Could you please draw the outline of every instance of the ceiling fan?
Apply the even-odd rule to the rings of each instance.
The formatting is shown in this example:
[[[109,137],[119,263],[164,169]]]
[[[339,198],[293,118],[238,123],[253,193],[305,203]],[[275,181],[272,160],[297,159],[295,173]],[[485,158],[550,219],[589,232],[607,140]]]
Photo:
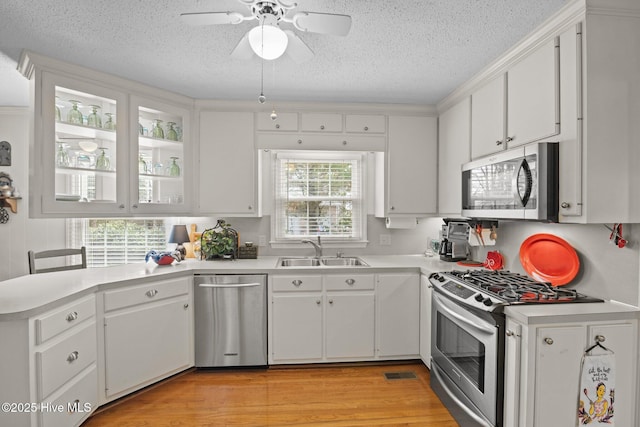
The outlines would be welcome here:
[[[270,60],[278,58],[286,51],[287,55],[297,62],[303,62],[313,57],[313,51],[291,30],[281,30],[280,23],[289,23],[300,31],[343,36],[348,35],[351,25],[351,16],[345,15],[302,11],[297,13],[292,10],[297,7],[297,3],[285,0],[237,0],[249,9],[248,14],[228,11],[224,12],[204,12],[184,13],[180,15],[183,22],[194,26],[205,25],[232,24],[236,25],[249,20],[258,20],[259,24],[247,32],[232,51],[231,56],[238,59],[250,59],[254,53],[264,59]]]

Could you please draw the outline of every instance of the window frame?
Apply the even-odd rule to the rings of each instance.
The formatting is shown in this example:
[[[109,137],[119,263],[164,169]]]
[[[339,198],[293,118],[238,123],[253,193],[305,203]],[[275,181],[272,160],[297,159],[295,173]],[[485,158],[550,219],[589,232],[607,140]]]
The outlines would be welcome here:
[[[300,241],[304,239],[316,239],[319,234],[311,234],[300,237],[283,237],[278,228],[283,214],[279,198],[280,190],[280,169],[279,162],[280,158],[293,159],[299,159],[303,161],[318,161],[355,160],[358,167],[358,197],[359,203],[355,203],[358,217],[354,222],[359,223],[355,226],[354,237],[348,238],[320,234],[323,246],[341,248],[362,248],[367,246],[367,215],[368,211],[367,196],[367,187],[368,157],[366,152],[344,151],[313,151],[291,150],[271,150],[272,175],[271,186],[273,207],[271,217],[271,236],[270,247],[275,248],[298,248],[308,246]]]

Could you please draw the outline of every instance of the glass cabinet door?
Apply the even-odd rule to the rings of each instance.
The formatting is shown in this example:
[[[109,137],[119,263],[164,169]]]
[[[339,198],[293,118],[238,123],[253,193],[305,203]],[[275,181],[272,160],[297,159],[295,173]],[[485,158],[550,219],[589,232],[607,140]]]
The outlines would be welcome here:
[[[117,122],[126,120],[126,97],[122,94],[69,78],[43,73],[42,124],[42,145],[40,164],[43,181],[43,210],[56,213],[120,213],[125,210],[126,188],[121,172],[126,173],[126,158],[121,150],[123,137]]]
[[[136,148],[132,156],[135,160],[133,176],[138,179],[131,179],[132,213],[186,212],[188,204],[186,198],[186,177],[191,173],[185,141],[188,137],[188,110],[170,105],[132,97],[131,133],[136,135],[137,144],[131,144]]]

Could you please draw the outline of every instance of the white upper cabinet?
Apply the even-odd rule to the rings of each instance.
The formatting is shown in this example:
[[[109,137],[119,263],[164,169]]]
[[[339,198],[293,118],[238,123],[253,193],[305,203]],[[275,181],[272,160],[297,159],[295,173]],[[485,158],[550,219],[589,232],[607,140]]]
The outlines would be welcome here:
[[[388,145],[386,153],[376,153],[376,189],[375,212],[376,216],[383,217],[398,215],[427,216],[436,213],[437,171],[437,121],[436,117],[418,116],[389,116],[388,121]]]
[[[560,130],[559,115],[559,60],[558,56],[559,38],[554,38],[527,54],[502,74],[485,84],[472,94],[472,146],[471,155],[473,159],[519,145],[548,138],[558,134]]]
[[[271,118],[273,113],[268,111],[266,112],[262,112],[256,113],[256,130],[261,131],[298,131],[298,113],[282,112],[277,112],[276,119]]]
[[[200,122],[199,149],[198,157],[199,167],[198,191],[199,197],[199,213],[255,217],[261,215],[261,194],[259,182],[260,172],[260,158],[254,146],[254,114],[250,112],[235,112],[201,111],[199,115]]]
[[[33,80],[34,130],[30,156],[30,217],[88,217],[185,214],[191,211],[190,179],[192,171],[189,139],[190,103],[187,99],[119,78],[29,53],[21,61],[21,68],[26,76]],[[138,162],[142,157],[149,168],[139,173]],[[154,138],[152,122],[164,134]],[[139,122],[146,128],[141,135]]]
[[[470,160],[470,130],[471,100],[469,95],[439,116],[438,161],[438,213],[443,216],[460,216],[462,208],[461,204],[462,198],[461,191],[461,165]]]
[[[386,117],[383,115],[361,115],[351,114],[345,116],[345,124],[346,132],[353,133],[386,133]]]
[[[505,131],[505,102],[506,78],[505,73],[486,83],[471,95],[472,102],[471,123],[471,156],[473,159],[487,155],[504,149]]]
[[[301,113],[301,130],[304,132],[342,132],[343,128],[343,119],[342,114],[330,113]]]

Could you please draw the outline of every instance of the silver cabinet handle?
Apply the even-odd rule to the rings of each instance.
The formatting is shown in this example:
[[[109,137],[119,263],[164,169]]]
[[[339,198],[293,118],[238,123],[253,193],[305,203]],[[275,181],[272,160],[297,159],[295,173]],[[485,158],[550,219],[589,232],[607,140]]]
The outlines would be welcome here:
[[[351,278],[350,278],[346,280],[345,279],[345,283],[349,285],[353,285],[355,284],[355,280]]]
[[[153,297],[158,294],[158,291],[156,289],[152,289],[144,293],[149,297]]]
[[[345,139],[344,141],[343,139],[342,144],[346,146],[348,143]]]
[[[507,143],[512,141],[516,138],[514,137],[507,137],[506,140]]]
[[[133,204],[132,207],[132,208],[137,209],[138,207],[138,205],[137,204]]]
[[[279,129],[280,127],[279,123],[278,125],[277,123],[275,126],[276,129]]]
[[[299,287],[302,283],[302,281],[298,279],[296,279],[292,281],[292,284],[297,287]]]
[[[562,202],[561,204],[561,208],[566,209],[570,208],[571,204],[567,202]]]
[[[69,354],[66,360],[70,363],[71,363],[78,359],[79,358],[79,354],[78,351],[73,351],[73,352]]]
[[[505,333],[506,336],[510,337],[515,335],[513,331],[509,330],[506,330]]]
[[[391,210],[395,210],[395,207],[393,206],[390,207]]]
[[[501,140],[497,140],[496,143],[497,146],[499,146],[503,144],[503,141]]]
[[[297,142],[298,144],[302,144],[303,141],[300,139],[298,139]]]
[[[248,205],[248,210],[252,210],[252,205]]]
[[[124,204],[120,204],[119,207],[119,209],[124,209],[125,207],[125,205]]]
[[[321,301],[320,300],[316,300],[316,304],[319,305],[321,304]]]
[[[78,314],[75,310],[74,312],[69,313],[66,318],[67,321],[70,322],[76,320],[78,318]]]
[[[186,303],[183,305],[183,307],[185,310],[188,309],[189,305],[190,304]]]
[[[333,300],[331,298],[329,301],[329,304],[333,304]]]
[[[323,126],[322,124],[320,127],[321,130],[324,130],[325,128],[324,124]]]
[[[605,342],[606,338],[602,335],[596,335],[595,337],[595,341],[599,343]]]
[[[369,130],[368,126],[365,126],[364,129],[364,131],[368,131]]]
[[[549,337],[545,338],[544,337],[544,342],[548,345],[552,345],[554,342],[555,341],[551,338],[547,338]]]

